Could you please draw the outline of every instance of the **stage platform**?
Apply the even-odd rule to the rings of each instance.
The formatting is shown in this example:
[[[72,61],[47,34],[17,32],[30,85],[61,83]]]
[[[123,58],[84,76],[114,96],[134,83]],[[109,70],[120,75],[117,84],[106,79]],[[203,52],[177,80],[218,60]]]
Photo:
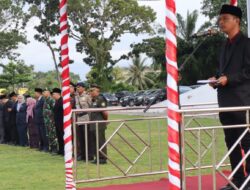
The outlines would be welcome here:
[[[78,190],[168,190],[168,183],[169,183],[168,179],[162,179],[158,181],[139,183],[135,184],[121,185],[114,185],[102,187],[92,188],[78,188]],[[203,176],[202,177],[202,190],[211,190],[213,189],[213,185],[212,180],[213,179],[212,175],[205,175]],[[194,176],[195,177],[187,177],[187,190],[198,190],[198,177]],[[225,179],[218,174],[216,176],[217,186],[217,190],[218,190],[227,183]],[[224,172],[227,174],[229,174],[229,172]]]

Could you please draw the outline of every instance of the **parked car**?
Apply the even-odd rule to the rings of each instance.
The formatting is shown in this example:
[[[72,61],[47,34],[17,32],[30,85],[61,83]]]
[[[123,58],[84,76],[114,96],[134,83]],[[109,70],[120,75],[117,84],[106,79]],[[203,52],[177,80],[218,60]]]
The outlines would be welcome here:
[[[114,94],[106,93],[102,93],[103,96],[107,102],[108,106],[117,106],[119,103],[118,99]]]
[[[155,90],[145,90],[147,91],[143,91],[145,92],[140,95],[136,96],[135,101],[136,102],[134,102],[136,106],[146,105],[144,103],[144,101],[145,97],[149,95],[150,95],[150,94],[155,92]]]
[[[179,93],[182,94],[191,90],[192,90],[192,88],[188,86],[179,86]]]
[[[148,95],[144,98],[144,105],[147,105],[152,104],[152,105],[163,101],[166,100],[166,90],[164,89],[159,89],[154,92]]]
[[[127,96],[131,95],[131,92],[127,91],[121,91],[116,93],[115,94],[115,95],[118,99],[119,102],[121,98]]]
[[[138,91],[140,92],[136,92],[132,93],[129,95],[121,98],[120,101],[121,106],[126,107],[126,106],[130,106],[131,107],[135,105],[135,101],[136,97],[141,95],[145,92],[143,91]]]

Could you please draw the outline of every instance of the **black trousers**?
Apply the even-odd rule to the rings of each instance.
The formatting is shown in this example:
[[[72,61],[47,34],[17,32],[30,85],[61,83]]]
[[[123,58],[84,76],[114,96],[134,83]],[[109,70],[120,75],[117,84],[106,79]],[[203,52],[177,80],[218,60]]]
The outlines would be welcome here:
[[[4,142],[6,143],[10,143],[11,141],[11,127],[12,127],[10,122],[6,122],[5,120],[4,125]]]
[[[98,137],[99,145],[99,149],[104,145],[106,141],[105,132],[106,129],[104,127],[100,127],[98,133],[99,139]],[[96,135],[96,131],[94,131],[94,138],[95,136],[94,143],[94,152],[96,158],[97,156],[97,147],[96,149],[97,142]],[[107,160],[106,156],[103,155],[104,154],[99,153],[99,158],[103,160]],[[107,155],[107,146],[105,146],[102,150],[102,152],[106,155]]]
[[[47,150],[49,150],[48,139],[48,134],[46,128],[44,124],[37,124],[38,129],[39,133],[40,149],[41,150],[49,151]]]
[[[63,155],[64,155],[64,140],[63,138],[64,134],[63,123],[62,125],[55,123],[56,129],[56,133],[58,141],[58,154]]]
[[[238,164],[242,159],[242,154],[241,150],[243,149],[245,154],[247,153],[250,147],[250,134],[248,131],[247,133],[229,156],[230,161],[232,170],[234,170]],[[246,122],[246,112],[230,112],[226,113],[220,113],[220,120],[223,125],[234,125],[245,124]],[[239,138],[246,129],[247,128],[232,128],[230,129],[224,129],[225,139],[226,144],[228,149],[230,149]],[[233,179],[237,179],[241,180],[245,178],[245,175],[243,166],[241,166],[235,174]],[[246,161],[246,171],[249,176],[250,173],[250,157],[248,157]]]
[[[28,146],[28,142],[27,129],[27,124],[17,124],[16,126],[18,131],[19,141],[19,145],[24,146]]]
[[[86,145],[87,143],[88,155],[88,160],[93,160],[94,156],[94,135],[93,131],[91,131],[89,126],[87,127],[86,125],[81,125],[77,127],[77,137],[79,141],[80,149],[80,153],[77,155],[80,155],[83,160],[86,160]],[[85,128],[86,130],[86,126],[87,128],[87,134],[86,133]],[[87,136],[87,140],[86,137],[86,135]]]
[[[19,134],[16,123],[12,123],[11,126],[12,126],[11,129],[11,140],[13,144],[18,145],[20,143],[19,140],[19,136],[18,132]]]

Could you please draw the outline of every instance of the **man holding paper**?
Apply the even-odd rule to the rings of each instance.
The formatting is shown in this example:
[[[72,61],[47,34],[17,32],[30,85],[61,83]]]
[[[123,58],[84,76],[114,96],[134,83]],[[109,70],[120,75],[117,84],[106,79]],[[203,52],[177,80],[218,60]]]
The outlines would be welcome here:
[[[210,78],[210,86],[218,89],[218,101],[219,107],[250,106],[250,39],[243,35],[240,28],[242,13],[241,9],[237,7],[229,5],[223,5],[220,12],[218,23],[222,32],[226,34],[228,38],[222,46],[219,62],[217,76]],[[245,154],[249,151],[250,145],[250,133],[248,132],[230,155],[230,160],[232,169],[233,171],[242,159],[242,154],[241,149],[244,149]],[[233,125],[246,124],[246,112],[226,112],[224,113],[220,113],[220,120],[223,125]],[[233,128],[229,129],[224,129],[225,139],[228,148],[229,150],[239,138],[245,129],[246,128]],[[243,166],[241,166],[234,175],[232,181],[238,188],[242,185],[246,178]],[[246,165],[246,172],[248,176],[250,173],[250,158],[247,158]],[[234,188],[229,184],[224,187],[220,190],[233,190]],[[249,182],[244,189],[250,190]]]

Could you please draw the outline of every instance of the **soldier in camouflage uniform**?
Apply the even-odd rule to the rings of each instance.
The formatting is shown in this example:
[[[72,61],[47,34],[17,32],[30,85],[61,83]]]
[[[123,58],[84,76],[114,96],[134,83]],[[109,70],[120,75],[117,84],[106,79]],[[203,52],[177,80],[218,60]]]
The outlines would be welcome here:
[[[57,139],[55,124],[54,117],[53,109],[55,104],[55,100],[51,97],[51,91],[46,88],[43,92],[43,93],[45,100],[43,108],[44,121],[48,136],[49,144],[49,151],[52,153],[57,153],[58,142]]]

